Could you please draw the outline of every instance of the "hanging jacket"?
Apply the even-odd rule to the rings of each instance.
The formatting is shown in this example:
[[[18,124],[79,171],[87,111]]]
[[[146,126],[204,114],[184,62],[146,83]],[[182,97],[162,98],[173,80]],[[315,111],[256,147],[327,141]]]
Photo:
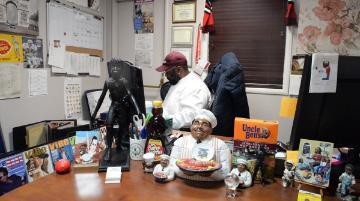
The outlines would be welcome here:
[[[246,92],[245,90],[244,75],[243,68],[233,52],[229,52],[222,56],[220,62],[215,65],[208,74],[204,82],[206,83],[214,97],[213,104],[212,102],[211,110],[217,118],[218,124],[213,130],[213,134],[217,135],[228,136],[234,136],[234,121],[235,117],[249,118],[249,110]]]

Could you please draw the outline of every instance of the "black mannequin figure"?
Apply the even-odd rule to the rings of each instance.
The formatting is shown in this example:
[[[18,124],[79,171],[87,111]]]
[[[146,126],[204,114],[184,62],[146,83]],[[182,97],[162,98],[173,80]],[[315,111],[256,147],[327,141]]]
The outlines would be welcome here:
[[[133,107],[135,113],[141,117],[139,108],[136,102],[134,97],[128,88],[127,80],[122,76],[121,69],[124,65],[129,65],[129,63],[124,61],[114,59],[108,62],[109,74],[109,78],[105,82],[102,93],[99,99],[96,107],[91,117],[91,126],[94,126],[96,115],[103,101],[106,94],[107,90],[109,90],[111,101],[112,101],[110,106],[105,124],[107,129],[106,138],[106,144],[107,146],[104,153],[103,160],[109,162],[112,158],[112,144],[114,137],[115,139],[116,149],[119,151],[129,150],[129,125],[131,121],[132,117],[131,112],[131,107]]]
[[[264,162],[266,151],[263,144],[259,144],[255,151],[256,161],[256,163],[252,177],[252,185],[253,185],[257,174],[260,168],[261,174],[261,184],[265,185],[264,170]]]

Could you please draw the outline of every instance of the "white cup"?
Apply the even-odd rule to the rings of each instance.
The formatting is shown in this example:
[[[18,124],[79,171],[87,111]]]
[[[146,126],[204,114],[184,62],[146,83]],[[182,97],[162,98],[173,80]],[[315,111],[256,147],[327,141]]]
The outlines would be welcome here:
[[[145,162],[145,164],[150,165],[153,163],[155,156],[155,154],[150,152],[149,153],[145,153],[143,156],[143,158]]]
[[[134,139],[130,138],[130,158],[133,160],[143,160],[143,158],[145,146],[146,139]]]

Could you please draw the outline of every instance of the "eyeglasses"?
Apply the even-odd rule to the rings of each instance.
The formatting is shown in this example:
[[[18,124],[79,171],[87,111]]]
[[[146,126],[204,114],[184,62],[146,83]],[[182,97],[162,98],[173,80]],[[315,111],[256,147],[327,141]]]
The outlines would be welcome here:
[[[194,120],[192,124],[193,125],[202,127],[207,128],[211,128],[211,124],[208,122],[196,120]]]

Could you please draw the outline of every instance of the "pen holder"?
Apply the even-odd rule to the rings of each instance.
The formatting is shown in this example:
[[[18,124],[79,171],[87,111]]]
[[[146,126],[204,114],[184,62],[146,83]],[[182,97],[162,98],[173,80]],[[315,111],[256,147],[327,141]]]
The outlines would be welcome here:
[[[143,156],[145,147],[146,139],[136,139],[130,138],[130,158],[133,160],[143,160]]]

